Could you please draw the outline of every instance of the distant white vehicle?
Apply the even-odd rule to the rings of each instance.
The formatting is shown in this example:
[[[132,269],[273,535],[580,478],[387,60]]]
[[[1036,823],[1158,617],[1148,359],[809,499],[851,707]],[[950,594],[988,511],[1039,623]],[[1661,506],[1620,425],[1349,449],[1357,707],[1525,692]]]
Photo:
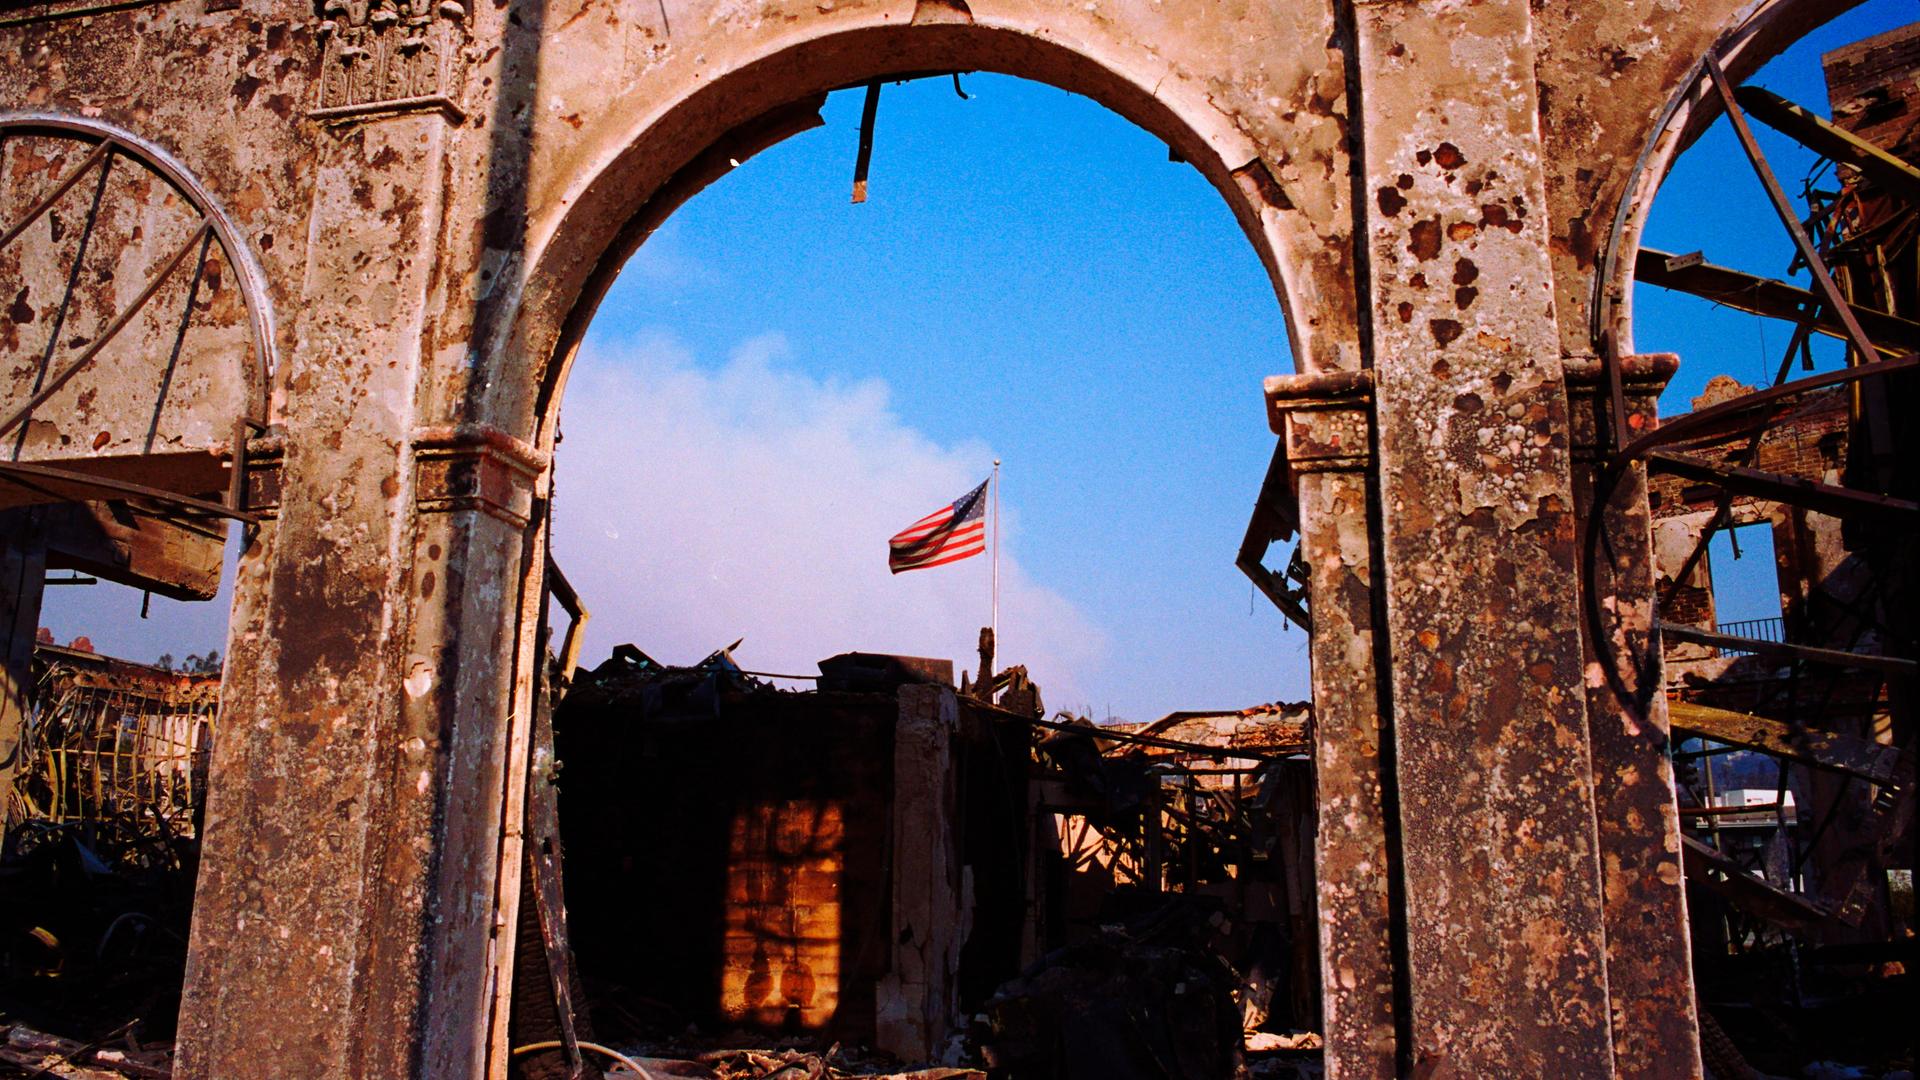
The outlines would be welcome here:
[[[1779,820],[1773,808],[1778,792],[1771,788],[1737,788],[1713,796],[1713,805],[1721,807],[1766,807],[1749,813],[1734,813],[1715,815],[1715,824],[1722,828],[1740,826],[1772,826]],[[1782,798],[1785,824],[1797,824],[1796,805],[1792,791],[1787,791]]]

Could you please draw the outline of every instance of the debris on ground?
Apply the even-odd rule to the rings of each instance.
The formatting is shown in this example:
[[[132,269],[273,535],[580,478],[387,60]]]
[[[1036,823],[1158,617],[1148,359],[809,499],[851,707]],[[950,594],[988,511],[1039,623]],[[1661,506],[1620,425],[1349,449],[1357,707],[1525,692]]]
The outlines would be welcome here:
[[[41,1076],[75,1080],[167,1080],[172,1074],[170,1048],[142,1047],[131,1035],[131,1024],[110,1038],[87,1042],[55,1036],[21,1024],[9,1024],[0,1019],[0,1076]]]
[[[822,1049],[815,1041],[806,1038],[772,1041],[739,1032],[714,1038],[691,1032],[674,1038],[631,1045],[626,1052],[654,1078],[685,1080],[917,1080],[986,1080],[988,1074],[976,1068],[945,1066],[907,1065],[868,1048],[834,1043]],[[632,1076],[631,1071],[613,1070],[608,1073],[609,1080]]]
[[[1056,1077],[1066,1080],[1182,1080],[1189,1077],[1230,1077],[1244,1074],[1242,1016],[1233,996],[1240,979],[1217,955],[1197,944],[1196,924],[1176,911],[1128,927],[1108,927],[1095,938],[1054,951],[994,995],[976,1017],[970,1040],[994,1075]]]

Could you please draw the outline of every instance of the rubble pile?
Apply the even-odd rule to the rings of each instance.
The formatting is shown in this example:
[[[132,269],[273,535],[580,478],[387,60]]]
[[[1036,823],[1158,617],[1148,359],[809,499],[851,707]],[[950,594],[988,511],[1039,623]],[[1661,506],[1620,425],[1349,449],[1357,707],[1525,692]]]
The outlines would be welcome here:
[[[164,1074],[177,1014],[199,855],[199,826],[219,683],[217,674],[176,672],[41,642],[34,655],[35,708],[20,749],[23,766],[4,795],[9,827],[0,850],[0,1024],[10,1025],[0,1062],[57,1076]]]
[[[1007,985],[985,1006],[973,1036],[984,1060],[998,1075],[1059,1077],[1063,1080],[1173,1080],[1183,1077],[1229,1077],[1241,1067],[1242,1034],[1239,1013],[1232,996],[1236,978],[1218,959],[1201,950],[1140,942],[1117,933],[1051,953],[1037,970]]]
[[[71,1080],[166,1080],[172,1075],[170,1047],[144,1047],[125,1028],[111,1038],[84,1042],[48,1034],[25,1025],[0,1023],[0,1075],[41,1076]]]
[[[694,1037],[667,1042],[642,1044],[630,1055],[655,1078],[685,1080],[914,1080],[986,1080],[987,1074],[975,1068],[938,1066],[903,1069],[897,1061],[857,1047],[844,1047],[836,1043],[822,1049],[808,1041],[779,1045],[741,1045],[737,1038],[715,1048],[699,1049],[705,1042]],[[609,1073],[610,1080],[632,1075],[630,1071],[617,1070]]]

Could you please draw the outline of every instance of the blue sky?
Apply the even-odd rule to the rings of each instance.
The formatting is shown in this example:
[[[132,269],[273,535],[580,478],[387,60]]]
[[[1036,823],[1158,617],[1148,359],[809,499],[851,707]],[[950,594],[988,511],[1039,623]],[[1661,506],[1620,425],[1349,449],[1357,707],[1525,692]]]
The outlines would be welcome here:
[[[1305,637],[1252,591],[1231,563],[1274,443],[1261,411],[1260,378],[1292,368],[1282,316],[1263,268],[1217,192],[1156,139],[1093,102],[1038,84],[978,73],[964,77],[965,102],[945,79],[886,86],[880,104],[868,202],[849,203],[861,93],[831,95],[824,125],[754,157],[675,214],[629,263],[595,319],[563,413],[555,549],[592,607],[587,662],[628,640],[669,662],[689,662],[744,635],[740,658],[751,669],[807,673],[816,659],[851,648],[945,656],[970,669],[974,634],[988,617],[987,559],[894,578],[884,570],[886,536],[970,488],[1004,459],[1002,662],[1030,664],[1051,706],[1146,720],[1178,707],[1234,707],[1309,696]],[[1761,273],[1783,273],[1791,249],[1722,120],[1682,159],[1655,204],[1646,242]],[[1754,383],[1776,363],[1790,329],[1646,286],[1636,292],[1638,348],[1683,352],[1683,368],[1663,406],[1674,413],[1718,370]],[[46,622],[63,641],[87,632],[102,649],[140,659],[218,645],[226,607],[154,601],[155,619],[138,621],[139,594],[101,586],[50,590]],[[1824,112],[1818,53],[1914,19],[1914,0],[1874,0],[1826,26],[1750,80]],[[1762,126],[1759,137],[1791,194],[1811,162],[1806,152]]]
[[[1144,719],[1180,707],[1236,707],[1308,695],[1304,643],[1231,564],[1274,443],[1264,421],[1260,379],[1292,368],[1281,312],[1261,263],[1217,192],[1190,166],[1169,161],[1165,144],[1088,99],[1005,76],[967,75],[963,101],[945,79],[886,85],[880,102],[868,202],[849,202],[861,92],[831,95],[825,123],[752,159],[677,212],[626,268],[591,327],[586,366],[637,343],[681,349],[698,369],[721,370],[743,343],[778,335],[780,371],[820,384],[883,386],[896,424],[956,453],[965,468],[908,491],[868,491],[844,474],[805,478],[835,510],[807,521],[785,521],[739,545],[785,546],[787,528],[829,531],[832,546],[851,546],[877,572],[866,619],[821,622],[809,649],[758,662],[784,671],[845,649],[939,653],[967,662],[973,635],[989,614],[985,559],[885,580],[885,538],[973,485],[1003,458],[1004,557],[1082,616],[1072,634],[1098,637],[1098,648],[1072,648],[1053,617],[1036,626],[1026,605],[1002,605],[1002,658],[1031,666],[1051,705]],[[899,625],[900,611],[935,574],[962,593],[949,626]],[[635,622],[590,640],[596,648],[628,637],[650,650],[647,620],[664,612],[632,610]],[[893,518],[841,521],[846,505],[901,497]],[[773,619],[808,618],[777,605],[789,582],[720,582],[774,598]],[[563,489],[557,548],[564,559],[592,558],[570,535]],[[720,641],[660,643],[662,653],[689,660]],[[749,667],[768,628],[742,625]],[[582,423],[569,411],[562,424],[572,449]]]
[[[1809,272],[1786,274],[1796,251],[1724,116],[1678,159],[1653,204],[1643,241],[1646,246],[1677,254],[1702,251],[1709,261],[1812,288]],[[1734,311],[1694,297],[1648,285],[1635,286],[1635,347],[1642,352],[1677,351],[1683,363],[1660,403],[1663,416],[1685,412],[1710,377],[1724,372],[1753,387],[1770,384],[1793,334],[1792,324]],[[1913,21],[1920,13],[1916,0],[1871,0],[1819,28],[1745,81],[1828,115],[1828,103],[1820,54]],[[1742,528],[1738,555],[1725,532],[1716,535],[1708,547],[1719,623],[1781,616],[1771,537],[1766,528]],[[1758,122],[1751,123],[1755,138],[1786,194],[1804,210],[1800,195],[1820,160],[1798,143]],[[1817,370],[1832,370],[1844,364],[1844,350],[1835,339],[1815,334],[1812,341]],[[1830,191],[1836,187],[1830,167],[1816,178],[1814,186]],[[1807,375],[1797,364],[1789,378]]]

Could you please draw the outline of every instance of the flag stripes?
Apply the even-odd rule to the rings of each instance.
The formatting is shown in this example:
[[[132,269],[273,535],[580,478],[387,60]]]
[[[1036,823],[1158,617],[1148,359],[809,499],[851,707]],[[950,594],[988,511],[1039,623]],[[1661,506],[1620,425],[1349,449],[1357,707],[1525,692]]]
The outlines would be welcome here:
[[[985,497],[990,481],[986,481],[948,506],[935,511],[915,522],[889,540],[889,569],[895,573],[944,565],[983,553],[986,547],[985,526]]]

